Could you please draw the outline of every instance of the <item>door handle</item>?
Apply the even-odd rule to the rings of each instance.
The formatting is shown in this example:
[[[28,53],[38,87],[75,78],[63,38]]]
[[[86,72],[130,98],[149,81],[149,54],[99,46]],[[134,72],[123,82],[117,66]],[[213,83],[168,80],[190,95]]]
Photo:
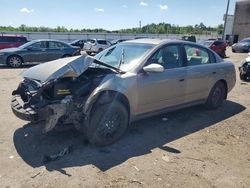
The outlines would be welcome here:
[[[182,82],[186,79],[181,79],[178,81]]]
[[[212,73],[212,74],[216,74],[216,71],[215,71],[213,72]]]

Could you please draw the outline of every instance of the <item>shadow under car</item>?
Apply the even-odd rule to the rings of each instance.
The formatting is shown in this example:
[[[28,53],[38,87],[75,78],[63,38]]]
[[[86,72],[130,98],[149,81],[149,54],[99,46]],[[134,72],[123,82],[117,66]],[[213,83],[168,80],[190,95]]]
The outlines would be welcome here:
[[[55,170],[64,173],[63,168],[81,166],[92,164],[99,168],[101,171],[105,171],[124,162],[132,157],[139,156],[150,153],[155,148],[159,148],[172,153],[182,153],[178,149],[165,146],[166,144],[215,124],[231,117],[245,110],[246,108],[240,104],[230,101],[225,101],[220,109],[213,111],[208,111],[202,106],[198,106],[169,113],[163,116],[162,115],[138,121],[132,124],[123,138],[114,144],[103,148],[96,147],[86,144],[81,133],[74,130],[59,132],[54,131],[45,135],[41,133],[41,126],[38,124],[28,124],[23,127],[16,130],[13,136],[14,145],[19,155],[26,163],[32,167],[36,167],[45,166],[47,170],[51,171]],[[58,160],[52,162],[46,163],[43,162],[43,156],[55,153],[57,151],[68,146],[72,146],[72,151],[68,154]],[[167,121],[164,117],[167,116]]]

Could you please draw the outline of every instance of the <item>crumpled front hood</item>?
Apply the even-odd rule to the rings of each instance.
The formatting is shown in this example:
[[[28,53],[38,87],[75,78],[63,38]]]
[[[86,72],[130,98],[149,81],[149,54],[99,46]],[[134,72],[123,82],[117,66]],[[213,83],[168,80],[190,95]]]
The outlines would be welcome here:
[[[72,77],[76,77],[80,76],[83,72],[87,70],[89,66],[93,63],[95,59],[91,56],[81,55],[82,56],[77,56],[66,58],[64,58],[52,61],[45,63],[43,63],[28,69],[21,74],[23,78],[27,78],[37,80],[41,82],[42,83],[55,79],[59,78]]]

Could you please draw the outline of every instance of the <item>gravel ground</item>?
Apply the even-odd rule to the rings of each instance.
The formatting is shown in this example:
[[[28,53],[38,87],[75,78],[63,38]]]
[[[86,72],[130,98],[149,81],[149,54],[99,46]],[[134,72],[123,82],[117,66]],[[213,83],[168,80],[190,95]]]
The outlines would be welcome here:
[[[238,77],[236,86],[229,95],[228,99],[221,108],[215,111],[207,111],[201,106],[194,107],[147,119],[134,123],[125,136],[117,143],[109,147],[97,148],[86,144],[81,134],[73,130],[61,132],[52,132],[46,135],[41,134],[41,129],[39,125],[33,124],[17,119],[10,110],[10,99],[12,90],[16,88],[20,80],[19,74],[28,67],[20,69],[10,69],[6,67],[0,67],[0,183],[0,187],[21,187],[25,188],[34,187],[149,187],[220,187],[231,188],[250,187],[250,128],[249,124],[250,110],[250,85],[240,81]],[[62,150],[71,145],[70,152],[59,160],[47,163],[43,162],[44,155],[50,155]],[[248,54],[232,54],[228,50],[228,54],[237,67]]]

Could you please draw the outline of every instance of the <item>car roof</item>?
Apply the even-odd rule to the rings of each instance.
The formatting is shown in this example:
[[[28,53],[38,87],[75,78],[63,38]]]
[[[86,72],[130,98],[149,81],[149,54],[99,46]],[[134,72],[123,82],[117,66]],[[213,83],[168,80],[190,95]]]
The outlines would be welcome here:
[[[168,39],[153,39],[147,38],[143,38],[141,39],[137,39],[125,41],[124,43],[132,43],[143,44],[147,44],[158,45],[162,43],[164,41],[168,41]]]
[[[122,43],[129,43],[144,44],[158,45],[162,45],[170,43],[177,43],[188,44],[192,44],[199,45],[199,44],[187,41],[182,40],[170,39],[156,39],[145,38],[141,39],[129,40]]]
[[[36,40],[32,40],[32,42],[39,42],[46,41],[59,42],[66,43],[63,41],[51,39],[38,39]]]

